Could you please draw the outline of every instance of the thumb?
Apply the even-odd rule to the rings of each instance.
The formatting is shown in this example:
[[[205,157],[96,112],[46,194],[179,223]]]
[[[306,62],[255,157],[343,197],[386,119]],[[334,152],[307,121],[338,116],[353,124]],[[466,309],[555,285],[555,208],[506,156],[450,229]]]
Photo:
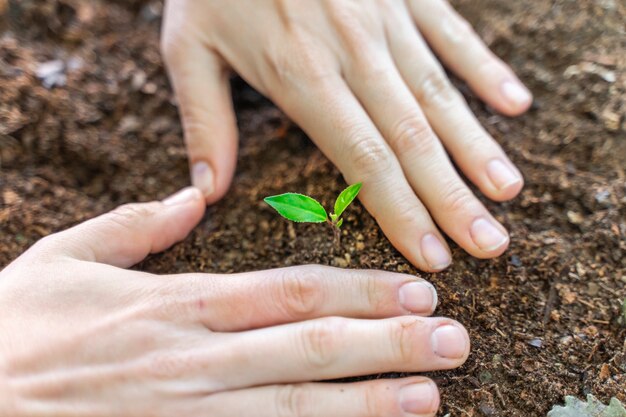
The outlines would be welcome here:
[[[229,72],[221,57],[198,42],[188,40],[176,42],[172,41],[164,44],[163,51],[169,74],[178,100],[190,165],[192,184],[202,190],[207,202],[212,203],[220,199],[227,191],[235,171],[238,141],[238,134],[229,81]]]
[[[40,246],[53,254],[60,254],[81,260],[104,263],[124,268],[129,267],[143,260],[148,254],[163,251],[175,243],[183,240],[202,217],[206,206],[201,191],[196,188],[189,187],[160,202],[141,203],[124,205],[110,212],[85,222],[67,230],[47,237],[42,240]]]

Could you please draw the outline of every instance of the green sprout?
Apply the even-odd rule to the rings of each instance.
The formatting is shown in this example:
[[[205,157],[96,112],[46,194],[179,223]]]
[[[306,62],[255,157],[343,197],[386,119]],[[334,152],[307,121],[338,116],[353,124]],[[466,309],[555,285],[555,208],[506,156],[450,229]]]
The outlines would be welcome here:
[[[339,194],[335,202],[334,209],[334,213],[328,214],[322,205],[316,200],[308,196],[296,193],[288,193],[267,197],[263,200],[277,211],[280,215],[289,220],[294,222],[307,223],[327,223],[331,225],[334,235],[335,245],[338,246],[341,234],[340,229],[343,223],[343,219],[341,216],[347,208],[357,196],[362,186],[362,183],[357,183],[349,186]]]

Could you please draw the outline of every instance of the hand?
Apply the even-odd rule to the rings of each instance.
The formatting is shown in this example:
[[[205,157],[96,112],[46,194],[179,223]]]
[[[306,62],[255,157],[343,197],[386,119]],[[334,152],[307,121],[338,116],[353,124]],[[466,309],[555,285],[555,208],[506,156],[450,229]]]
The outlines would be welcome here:
[[[227,77],[230,67],[263,94],[270,98],[301,126],[326,155],[338,166],[348,183],[364,182],[360,198],[392,243],[413,264],[426,271],[442,270],[451,263],[450,251],[437,226],[474,257],[488,258],[500,255],[509,245],[507,230],[494,219],[459,176],[448,157],[446,149],[464,173],[489,198],[502,202],[519,194],[523,184],[522,175],[474,117],[458,90],[454,89],[427,44],[492,107],[508,115],[517,115],[530,107],[531,95],[509,68],[491,53],[467,24],[444,0],[332,0],[282,1],[180,0],[167,1],[162,41],[165,60],[179,100],[194,184],[204,190],[208,204],[222,198],[231,181],[236,162],[237,134]]]
[[[205,203],[200,190],[191,188],[161,202],[125,206],[63,232],[44,238],[0,273],[0,415],[16,417],[35,416],[123,416],[127,417],[199,415],[233,417],[343,416],[348,417],[433,415],[440,401],[435,383],[423,377],[372,381],[350,384],[308,382],[392,371],[415,372],[459,367],[468,356],[469,338],[463,327],[450,319],[420,317],[432,314],[437,296],[432,285],[408,275],[376,271],[344,270],[318,266],[307,266],[232,275],[192,274],[160,276],[124,269],[184,238],[203,215]]]

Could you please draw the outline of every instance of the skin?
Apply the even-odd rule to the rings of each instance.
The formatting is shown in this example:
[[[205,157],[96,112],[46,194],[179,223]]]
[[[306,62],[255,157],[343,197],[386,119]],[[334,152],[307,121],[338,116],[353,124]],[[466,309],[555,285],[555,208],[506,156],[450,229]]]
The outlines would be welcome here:
[[[201,190],[191,187],[161,202],[128,205],[41,240],[0,273],[0,415],[16,417],[198,416],[233,417],[252,415],[261,417],[338,416],[351,417],[406,416],[433,416],[440,402],[436,384],[421,376],[390,380],[382,379],[351,384],[311,382],[392,371],[417,372],[457,368],[467,359],[470,341],[464,327],[451,319],[430,317],[437,303],[436,292],[430,284],[413,276],[379,271],[346,270],[317,266],[305,266],[250,273],[224,275],[194,273],[160,276],[125,269],[183,239],[202,217],[206,206]]]
[[[359,197],[395,247],[416,266],[426,271],[440,271],[452,262],[443,233],[478,259],[502,255],[509,243],[508,233],[468,188],[455,169],[450,158],[482,193],[494,201],[505,201],[517,196],[523,185],[522,175],[476,119],[459,92],[452,86],[434,52],[446,66],[464,80],[488,105],[510,117],[528,110],[533,97],[509,68],[490,51],[469,26],[444,0],[240,0],[168,0],[161,39],[164,57],[178,98],[191,167],[192,183],[202,189],[208,204],[217,201],[227,192],[235,169],[238,137],[228,81],[232,70],[273,101],[303,129],[342,173],[347,183],[365,183]]]

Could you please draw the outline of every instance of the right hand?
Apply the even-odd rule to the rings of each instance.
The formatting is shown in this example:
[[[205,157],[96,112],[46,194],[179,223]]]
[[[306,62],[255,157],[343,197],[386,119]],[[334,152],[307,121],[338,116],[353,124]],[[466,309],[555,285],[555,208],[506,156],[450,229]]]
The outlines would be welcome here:
[[[184,238],[203,215],[205,202],[199,189],[190,188],[162,202],[128,205],[63,232],[44,238],[0,273],[0,416],[23,417],[122,416],[126,417],[206,415],[216,417],[269,417],[330,416],[357,417],[433,415],[440,404],[436,384],[425,378],[381,379],[351,384],[310,382],[392,371],[417,372],[455,368],[464,362],[470,349],[467,331],[454,320],[428,317],[437,305],[434,287],[412,276],[378,271],[345,270],[318,266],[306,266],[231,275],[189,274],[162,276],[124,269]]]

